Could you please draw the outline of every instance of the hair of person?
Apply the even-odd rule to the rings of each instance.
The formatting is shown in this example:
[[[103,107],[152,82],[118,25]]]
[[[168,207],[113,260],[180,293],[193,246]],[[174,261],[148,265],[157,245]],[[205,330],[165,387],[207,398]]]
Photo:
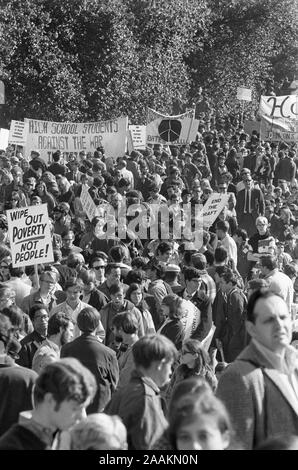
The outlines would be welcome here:
[[[214,257],[215,263],[218,263],[226,261],[228,257],[228,253],[226,249],[222,246],[215,248]]]
[[[71,317],[66,313],[62,312],[56,312],[49,318],[47,331],[48,337],[55,335],[59,333],[61,328],[65,331],[69,325],[72,321]]]
[[[32,322],[33,322],[35,317],[36,313],[42,310],[45,310],[49,316],[49,311],[47,306],[41,302],[39,303],[36,302],[34,305],[33,304],[29,310],[29,316]]]
[[[197,355],[193,369],[193,371],[199,374],[203,371],[209,366],[210,362],[210,358],[208,353],[203,347],[200,341],[193,339],[190,338],[183,343],[183,345],[182,349],[185,349],[192,353]]]
[[[79,313],[77,317],[77,325],[81,332],[88,334],[91,333],[97,329],[100,323],[101,318],[100,314],[94,307],[90,306],[83,308]]]
[[[119,416],[115,415],[111,416],[103,413],[95,413],[89,415],[73,426],[70,431],[71,441],[71,449],[74,450],[127,450],[127,433],[126,428]]]
[[[67,228],[67,229],[63,231],[61,235],[62,239],[66,237],[67,236],[72,235],[73,240],[75,236],[73,230],[69,228]]]
[[[176,438],[178,431],[184,425],[199,422],[202,416],[207,415],[214,419],[221,434],[228,432],[232,435],[232,427],[228,413],[223,403],[209,391],[203,392],[198,395],[191,395],[187,394],[180,399],[176,406],[172,411],[168,418],[169,422],[169,426],[168,433],[170,441],[174,449],[177,449]]]
[[[219,230],[220,230],[226,233],[228,232],[230,227],[228,222],[226,221],[219,220],[216,224],[216,229]]]
[[[60,262],[62,259],[63,258],[61,250],[59,248],[55,248],[54,250],[53,248],[53,252],[54,262]]]
[[[137,319],[132,311],[126,311],[116,314],[112,321],[112,326],[113,326],[118,329],[120,328],[122,329],[124,333],[132,335],[137,333],[139,327]]]
[[[179,382],[174,386],[169,403],[168,411],[168,415],[171,415],[174,409],[177,405],[183,396],[188,395],[199,396],[201,393],[206,392],[213,393],[211,388],[206,379],[198,375],[194,375]]]
[[[78,289],[82,290],[82,284],[81,280],[76,277],[71,277],[67,279],[64,286],[64,290],[66,291],[70,288],[74,287]]]
[[[238,284],[237,283],[237,278],[234,272],[229,268],[219,276],[227,283],[232,283],[234,285]]]
[[[148,261],[148,259],[144,257],[139,256],[135,258],[134,258],[131,263],[131,267],[137,269],[144,269]]]
[[[141,338],[134,344],[132,348],[133,356],[136,367],[140,366],[146,369],[150,368],[151,364],[154,362],[172,362],[176,360],[178,356],[178,352],[174,344],[166,337],[162,335],[158,334],[154,334],[150,335],[146,335]]]
[[[291,279],[297,277],[297,270],[296,265],[292,264],[286,264],[284,267],[284,273]]]
[[[70,252],[66,260],[66,263],[68,267],[73,268],[77,268],[79,265],[84,264],[85,260],[83,255],[80,253],[78,253]]]
[[[277,259],[275,256],[271,255],[266,255],[268,256],[262,256],[261,259],[261,266],[267,268],[270,272],[278,267]]]
[[[121,245],[117,245],[112,247],[111,248],[109,251],[109,255],[113,262],[117,263],[121,263],[127,256],[127,248]]]
[[[207,261],[205,255],[201,253],[194,253],[191,258],[192,263],[195,268],[199,270],[205,270],[207,265]]]
[[[214,264],[214,254],[210,251],[208,250],[204,252],[205,257],[208,265],[211,266]]]
[[[58,411],[61,403],[64,401],[68,401],[72,400],[79,404],[84,404],[88,398],[93,399],[97,389],[96,381],[92,373],[75,358],[64,358],[47,365],[41,372],[36,381],[33,394],[35,406],[43,402],[44,398],[47,393],[51,393],[57,405],[55,410]]]
[[[142,293],[142,289],[140,283],[134,282],[132,283],[130,283],[129,287],[126,293],[126,297],[129,301],[130,300],[131,294],[136,291],[140,290]]]
[[[182,308],[183,303],[183,299],[177,295],[175,294],[168,294],[163,298],[162,302],[162,306],[165,305],[169,307],[169,311],[168,316],[171,319],[179,319],[183,317],[185,312]]]
[[[120,267],[118,263],[108,263],[105,269],[105,274],[108,275],[111,273],[112,269],[120,269]]]
[[[2,314],[8,317],[12,325],[15,330],[23,330],[24,326],[24,319],[23,312],[19,307],[15,305],[11,305],[10,307],[6,307],[2,310]]]
[[[160,254],[162,255],[169,251],[172,251],[172,244],[169,242],[160,242],[156,249],[156,253],[157,255]]]
[[[248,238],[248,235],[246,230],[239,228],[237,230],[236,228],[235,235],[238,235],[236,236],[241,237],[245,242]]]
[[[127,275],[125,281],[128,285],[133,284],[140,284],[145,280],[147,279],[145,271],[141,270],[136,271],[132,270],[127,273]]]
[[[85,284],[92,283],[90,282],[95,283],[96,281],[96,275],[94,271],[82,268],[79,273],[78,276],[79,279]]]
[[[120,281],[114,284],[110,287],[110,295],[113,296],[119,293],[123,293],[124,292],[123,285]]]
[[[102,261],[102,260],[106,262],[108,261],[108,255],[106,253],[102,252],[96,252],[92,255],[91,256],[89,262],[89,266],[92,267],[94,262]]]
[[[256,319],[256,315],[254,311],[255,309],[256,303],[261,299],[265,300],[273,296],[277,297],[282,298],[280,295],[269,290],[268,290],[259,289],[252,293],[248,300],[246,316],[247,321],[253,322],[254,324]]]
[[[184,270],[184,277],[185,281],[190,281],[195,278],[199,278],[201,277],[200,272],[197,268],[193,267],[186,267]]]
[[[24,275],[25,271],[24,267],[17,267],[13,268],[11,263],[9,266],[9,271],[11,276],[20,278]]]

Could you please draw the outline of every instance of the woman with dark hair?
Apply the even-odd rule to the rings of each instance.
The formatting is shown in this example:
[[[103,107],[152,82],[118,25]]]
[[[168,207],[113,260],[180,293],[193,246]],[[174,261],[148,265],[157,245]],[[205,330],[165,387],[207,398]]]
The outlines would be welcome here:
[[[184,327],[181,320],[185,313],[182,307],[183,303],[183,299],[174,294],[170,294],[165,296],[162,302],[161,306],[164,318],[164,321],[160,327],[157,332],[165,336],[171,340],[174,344],[176,346],[177,350],[181,349],[184,336]]]
[[[172,395],[174,387],[179,383],[190,377],[201,377],[205,379],[213,391],[215,391],[217,386],[217,381],[216,376],[210,365],[211,360],[207,351],[202,346],[200,341],[193,339],[189,339],[184,342],[182,347],[180,364],[174,371],[167,389],[165,395],[166,400],[169,401]]]
[[[150,334],[155,333],[155,329],[153,320],[147,303],[144,299],[144,295],[142,289],[140,285],[136,283],[132,283],[126,293],[126,298],[134,304],[136,308],[138,308],[142,315],[144,327],[145,334]]]
[[[48,192],[46,184],[44,181],[40,180],[37,184],[35,189],[36,195],[40,197],[42,202],[43,203],[47,203],[48,207],[49,216],[51,216],[56,203],[54,196],[50,193]]]

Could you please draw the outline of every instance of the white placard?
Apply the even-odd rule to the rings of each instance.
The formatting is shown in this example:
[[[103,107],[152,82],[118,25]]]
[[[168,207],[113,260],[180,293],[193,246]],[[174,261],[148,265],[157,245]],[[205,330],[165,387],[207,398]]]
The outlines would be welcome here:
[[[12,263],[13,267],[17,267],[54,262],[52,243],[52,238],[49,224],[47,204],[42,204],[20,208],[7,210],[8,232],[12,255]]]
[[[252,90],[247,88],[239,87],[237,89],[237,99],[239,100],[248,101],[252,101]]]

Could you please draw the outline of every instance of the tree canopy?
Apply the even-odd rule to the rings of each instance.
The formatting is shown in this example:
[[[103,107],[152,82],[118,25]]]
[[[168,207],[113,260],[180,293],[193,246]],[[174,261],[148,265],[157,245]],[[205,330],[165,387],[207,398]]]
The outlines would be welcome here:
[[[39,118],[37,119],[80,121],[109,119],[127,114],[133,123],[145,123],[147,106],[167,113],[182,112],[194,102],[199,103],[203,96],[209,108],[219,115],[235,113],[240,105],[236,98],[237,86],[253,88],[253,102],[247,107],[252,112],[256,109],[260,94],[268,92],[270,85],[278,92],[286,78],[292,81],[297,73],[298,31],[297,13],[298,0],[189,0],[62,0],[12,0],[0,2],[0,77],[6,85],[7,119]]]

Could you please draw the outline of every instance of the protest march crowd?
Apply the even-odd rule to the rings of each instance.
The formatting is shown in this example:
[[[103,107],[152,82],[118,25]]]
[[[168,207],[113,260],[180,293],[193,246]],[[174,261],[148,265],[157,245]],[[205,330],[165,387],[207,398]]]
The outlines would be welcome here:
[[[36,149],[30,149],[28,156],[8,148],[0,153],[0,450],[143,450],[298,449],[298,331],[296,318],[298,287],[298,159],[296,143],[262,140],[256,130],[248,134],[239,121],[213,119],[209,122],[200,121],[195,140],[185,145],[152,144],[141,150],[133,150],[116,159],[106,155],[103,145],[92,152],[54,152],[48,164]],[[50,230],[53,258],[51,262],[40,263],[33,245],[12,262],[12,242],[38,238],[47,224]],[[25,230],[18,227],[17,215],[13,234],[9,230],[9,214],[46,203],[49,222],[42,223],[41,216],[32,217]]]

